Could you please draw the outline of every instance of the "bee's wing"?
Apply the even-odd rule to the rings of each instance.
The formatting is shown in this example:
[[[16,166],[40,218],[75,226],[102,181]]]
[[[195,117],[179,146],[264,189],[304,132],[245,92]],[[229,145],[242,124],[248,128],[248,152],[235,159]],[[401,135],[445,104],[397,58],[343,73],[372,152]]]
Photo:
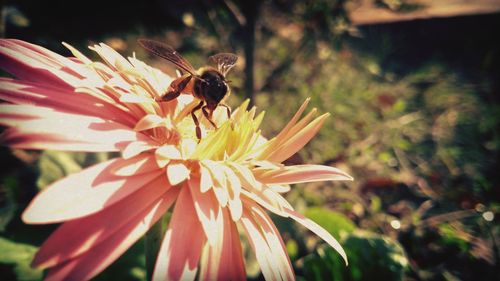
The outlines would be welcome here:
[[[196,71],[193,66],[178,53],[175,49],[168,45],[160,42],[146,39],[139,39],[138,42],[142,47],[154,54],[167,60],[171,62],[180,68],[195,76]]]
[[[225,77],[228,72],[236,63],[238,59],[238,56],[234,54],[230,53],[220,53],[209,57],[209,60],[217,64],[218,69]]]

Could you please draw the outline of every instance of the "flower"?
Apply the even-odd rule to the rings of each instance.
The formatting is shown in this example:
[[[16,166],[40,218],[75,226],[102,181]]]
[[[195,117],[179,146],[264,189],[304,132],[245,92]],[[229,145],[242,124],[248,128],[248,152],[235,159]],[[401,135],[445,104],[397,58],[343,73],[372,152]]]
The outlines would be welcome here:
[[[258,130],[264,114],[256,114],[255,107],[247,111],[248,101],[239,106],[228,121],[224,110],[216,110],[213,117],[219,129],[213,129],[204,117],[201,126],[203,137],[198,144],[190,112],[197,102],[192,95],[183,94],[174,101],[159,103],[154,100],[167,91],[172,78],[133,57],[126,59],[104,44],[91,47],[105,62],[92,61],[67,44],[74,57],[64,57],[41,47],[17,40],[3,39],[0,43],[0,66],[17,78],[0,78],[0,99],[7,102],[0,104],[0,125],[7,127],[2,135],[2,142],[14,148],[96,152],[120,152],[116,158],[93,166],[55,182],[36,196],[21,216],[24,222],[32,224],[63,223],[44,243],[33,260],[33,266],[49,269],[47,280],[73,279],[78,280],[90,279],[103,270],[121,255],[175,204],[157,259],[153,279],[184,280],[194,279],[198,273],[201,279],[244,280],[246,276],[238,226],[247,235],[265,279],[294,280],[294,273],[281,236],[266,212],[291,218],[308,228],[337,250],[347,262],[343,249],[327,231],[295,211],[282,195],[291,189],[288,184],[330,180],[352,180],[349,175],[336,168],[318,165],[285,166],[282,162],[300,150],[320,129],[328,114],[314,118],[315,109],[301,118],[308,103],[307,99],[292,119],[276,137],[266,140]]]

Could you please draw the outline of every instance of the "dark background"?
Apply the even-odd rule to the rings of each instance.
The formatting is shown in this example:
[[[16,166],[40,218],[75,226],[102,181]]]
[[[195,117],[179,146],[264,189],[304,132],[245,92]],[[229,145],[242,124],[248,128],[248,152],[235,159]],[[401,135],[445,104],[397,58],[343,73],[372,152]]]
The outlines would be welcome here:
[[[307,280],[490,280],[499,275],[499,197],[500,103],[499,82],[500,58],[498,36],[500,13],[472,14],[386,23],[358,25],[350,20],[349,1],[230,1],[29,1],[3,2],[3,37],[22,39],[70,56],[60,42],[68,42],[90,57],[97,58],[86,46],[103,41],[127,57],[135,52],[138,58],[173,74],[171,66],[149,55],[136,44],[137,38],[151,38],[171,44],[196,66],[204,65],[207,55],[222,51],[238,53],[241,62],[230,74],[233,86],[230,104],[236,105],[248,97],[260,109],[267,112],[263,128],[265,136],[271,136],[280,130],[306,97],[311,97],[313,106],[332,115],[318,135],[303,151],[289,159],[290,163],[316,163],[336,166],[356,177],[353,183],[319,183],[295,186],[286,198],[299,210],[325,227],[340,240],[350,259],[350,266],[345,268],[333,250],[317,244],[310,234],[288,222],[277,219],[298,277]],[[56,179],[108,156],[73,153],[20,151],[0,147],[0,275],[3,280],[23,279],[36,280],[41,278],[41,272],[29,269],[29,262],[33,254],[55,226],[26,226],[20,221],[19,214],[37,191]],[[142,241],[96,279],[145,279]],[[426,8],[403,1],[373,1],[379,8],[390,9],[398,15]],[[253,260],[247,262],[249,278],[261,278]],[[386,3],[401,3],[394,7]]]

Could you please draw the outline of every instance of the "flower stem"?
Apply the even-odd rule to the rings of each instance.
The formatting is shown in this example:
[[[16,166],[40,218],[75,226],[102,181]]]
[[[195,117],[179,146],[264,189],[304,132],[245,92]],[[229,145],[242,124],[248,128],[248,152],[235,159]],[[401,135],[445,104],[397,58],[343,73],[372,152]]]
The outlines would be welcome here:
[[[161,244],[163,236],[163,219],[161,219],[155,223],[145,235],[145,254],[146,260],[147,280],[152,280],[155,265],[158,254]]]

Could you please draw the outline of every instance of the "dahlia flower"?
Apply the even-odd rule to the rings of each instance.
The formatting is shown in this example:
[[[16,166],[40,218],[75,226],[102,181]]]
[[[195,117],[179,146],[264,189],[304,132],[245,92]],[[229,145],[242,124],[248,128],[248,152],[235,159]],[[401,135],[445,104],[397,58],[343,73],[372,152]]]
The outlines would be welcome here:
[[[200,115],[203,138],[198,142],[190,112],[197,102],[191,95],[183,94],[174,101],[158,103],[154,100],[167,91],[172,78],[134,57],[125,58],[103,43],[89,47],[103,59],[104,63],[92,61],[74,48],[65,44],[75,57],[64,57],[39,46],[18,40],[4,39],[0,41],[0,66],[17,78],[0,78],[0,118],[0,125],[6,126],[0,141],[13,148],[93,152],[118,152],[116,158],[90,167],[57,181],[39,193],[32,201],[22,215],[23,221],[30,224],[62,224],[43,244],[34,259],[33,266],[48,269],[46,280],[84,280],[92,278],[112,263],[151,228],[170,208],[173,212],[161,244],[153,275],[154,280],[190,280],[196,278],[208,280],[244,280],[246,275],[239,233],[245,234],[253,250],[264,277],[268,280],[294,280],[294,272],[283,241],[268,212],[297,221],[327,242],[347,261],[345,253],[334,237],[318,225],[295,211],[282,195],[291,189],[289,184],[330,180],[352,180],[348,174],[333,167],[317,165],[302,165],[288,166],[281,163],[300,150],[318,131],[329,114],[314,118],[315,109],[302,116],[308,103],[307,99],[284,129],[275,138],[265,139],[258,130],[264,114],[256,114],[256,108],[247,109],[247,101],[236,109],[229,121],[223,109],[214,112],[215,129]]]

